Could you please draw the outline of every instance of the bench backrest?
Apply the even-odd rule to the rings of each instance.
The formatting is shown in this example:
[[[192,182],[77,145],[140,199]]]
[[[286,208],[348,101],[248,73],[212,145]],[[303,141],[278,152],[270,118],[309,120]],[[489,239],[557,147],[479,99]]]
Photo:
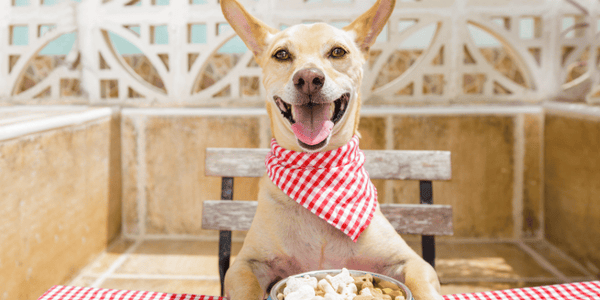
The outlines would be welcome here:
[[[406,234],[429,235],[453,235],[452,212],[452,208],[448,205],[381,204],[380,208],[382,212],[397,232]],[[203,203],[202,229],[238,231],[248,231],[256,211],[257,205],[257,201],[232,201],[208,200]]]
[[[446,151],[363,150],[365,154],[365,168],[371,179],[420,180],[420,205],[396,204],[381,204],[380,209],[398,233],[417,234],[422,235],[422,244],[423,258],[434,267],[435,255],[434,235],[453,235],[452,207],[448,205],[433,205],[432,188],[432,181],[451,180],[450,152]],[[223,287],[225,273],[229,267],[231,250],[231,231],[244,231],[249,229],[256,211],[257,201],[210,201],[203,202],[202,228],[219,230],[219,266],[221,285],[221,296],[224,292]],[[233,200],[233,177],[261,177],[266,173],[265,158],[271,149],[215,148],[206,148],[205,175],[222,177],[222,191],[221,200]]]
[[[415,151],[393,150],[362,150],[365,154],[365,167],[371,179],[423,180],[433,181],[438,180],[447,180],[451,179],[450,151]],[[265,159],[270,149],[217,148],[206,148],[206,155],[205,174],[209,176],[228,177],[261,177],[266,173]]]

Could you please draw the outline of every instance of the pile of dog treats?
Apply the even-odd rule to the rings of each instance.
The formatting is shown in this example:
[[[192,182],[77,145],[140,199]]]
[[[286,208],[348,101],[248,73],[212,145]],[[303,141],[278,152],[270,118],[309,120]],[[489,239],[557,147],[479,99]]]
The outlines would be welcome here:
[[[344,268],[340,274],[333,276],[328,275],[323,279],[317,282],[317,278],[306,275],[302,277],[293,277],[287,280],[283,293],[277,295],[278,300],[376,300],[405,300],[405,296],[399,287],[393,283],[373,278],[370,274],[358,277],[352,277],[347,269]]]

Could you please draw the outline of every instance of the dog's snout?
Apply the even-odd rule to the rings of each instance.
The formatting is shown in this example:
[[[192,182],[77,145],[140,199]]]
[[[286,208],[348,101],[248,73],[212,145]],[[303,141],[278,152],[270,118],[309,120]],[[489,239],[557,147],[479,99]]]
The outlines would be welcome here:
[[[320,90],[324,84],[325,76],[322,71],[316,68],[306,68],[296,72],[293,77],[293,82],[297,90],[302,93],[308,95],[314,94]]]

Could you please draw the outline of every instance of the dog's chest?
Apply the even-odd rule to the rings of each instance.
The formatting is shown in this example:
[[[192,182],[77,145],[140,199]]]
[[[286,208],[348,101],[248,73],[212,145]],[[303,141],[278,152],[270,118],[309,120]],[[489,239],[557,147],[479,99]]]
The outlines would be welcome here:
[[[312,270],[319,269],[340,268],[345,265],[347,260],[355,256],[356,252],[356,245],[349,237],[308,210],[298,204],[290,202],[287,206],[287,213],[279,216],[282,220],[280,229],[281,234],[285,239],[281,245],[289,256],[294,258],[300,265]]]
[[[356,263],[372,265],[371,261],[367,263],[361,252],[360,243],[353,242],[351,238],[290,198],[272,183],[268,178],[263,178],[259,199],[259,208],[255,219],[268,221],[260,224],[256,229],[264,237],[262,241],[269,245],[262,245],[268,253],[261,271],[255,270],[261,282],[266,282],[278,277],[284,278],[287,276],[304,272],[322,269],[337,269],[353,267],[359,267]],[[366,269],[362,265],[360,269]]]

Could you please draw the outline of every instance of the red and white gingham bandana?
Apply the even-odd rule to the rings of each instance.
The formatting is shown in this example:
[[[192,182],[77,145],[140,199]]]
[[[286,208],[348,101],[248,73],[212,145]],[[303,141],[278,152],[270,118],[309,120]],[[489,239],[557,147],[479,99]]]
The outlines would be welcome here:
[[[298,152],[285,149],[278,145],[274,138],[271,143],[271,151],[266,160],[267,173],[270,179],[287,195],[319,217],[343,232],[356,242],[359,236],[370,223],[377,206],[377,192],[363,166],[365,161],[364,154],[359,148],[358,136],[354,136],[349,143],[337,149],[325,152],[310,153]]]

